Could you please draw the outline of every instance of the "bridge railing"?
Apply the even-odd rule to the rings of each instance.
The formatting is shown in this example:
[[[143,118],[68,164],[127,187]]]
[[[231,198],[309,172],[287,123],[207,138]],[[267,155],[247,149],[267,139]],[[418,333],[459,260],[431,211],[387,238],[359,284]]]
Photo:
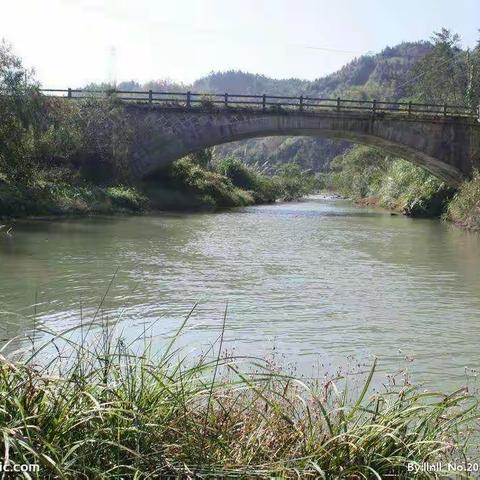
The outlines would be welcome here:
[[[363,100],[301,96],[297,97],[293,96],[236,94],[226,93],[218,94],[187,92],[132,91],[112,90],[106,91],[75,89],[41,89],[42,93],[48,96],[61,97],[71,99],[99,98],[111,96],[127,102],[158,104],[166,108],[176,108],[214,110],[223,108],[230,109],[247,109],[265,112],[288,112],[292,111],[318,113],[326,111],[344,112],[355,111],[377,114],[389,112],[411,115],[417,114],[453,117],[451,116],[477,117],[478,113],[465,105],[432,104],[409,102],[399,102],[372,100]]]

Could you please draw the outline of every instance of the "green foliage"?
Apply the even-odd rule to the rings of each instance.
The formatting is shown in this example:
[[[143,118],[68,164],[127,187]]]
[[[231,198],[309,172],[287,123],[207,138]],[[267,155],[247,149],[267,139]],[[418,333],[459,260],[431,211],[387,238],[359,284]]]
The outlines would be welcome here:
[[[296,200],[307,195],[315,192],[319,186],[316,177],[309,172],[303,171],[299,165],[292,163],[286,163],[279,168],[278,173],[275,178],[277,182],[281,200],[288,201]]]
[[[440,216],[446,208],[447,201],[453,194],[453,190],[423,169],[404,160],[396,159],[391,162],[383,178],[378,192],[381,204],[390,208],[394,208],[409,216]]]
[[[409,86],[409,93],[412,98],[427,103],[447,103],[457,105],[468,105],[473,109],[477,107],[480,102],[480,50],[478,46],[471,52],[461,50],[459,45],[460,39],[458,35],[453,33],[444,27],[440,32],[435,32],[432,38],[433,47],[411,70]]]
[[[213,148],[205,148],[207,149],[200,150],[193,153],[188,156],[192,162],[196,164],[205,169],[210,169],[212,164],[213,152]]]
[[[252,165],[247,165],[235,157],[230,156],[221,160],[215,164],[216,171],[229,178],[234,185],[242,189],[250,192],[254,198],[256,203],[267,203],[274,202],[280,193],[278,185],[274,178],[266,175]]]
[[[445,210],[449,200],[453,194],[453,190],[421,168],[399,159],[389,159],[379,152],[367,147],[356,147],[332,161],[331,166],[332,172],[329,179],[332,188],[336,189],[347,195],[359,198],[374,196],[381,205],[397,209],[408,215],[417,216],[440,216]],[[478,46],[472,51],[462,51],[459,45],[460,37],[445,28],[432,36],[432,44],[410,70],[403,83],[407,90],[403,93],[416,101],[441,104],[445,103],[465,105],[475,108],[480,102],[480,50]],[[462,218],[458,223],[471,223],[473,217],[469,219],[465,217],[473,213],[466,205],[473,189],[470,184],[461,198],[449,212],[448,218]],[[355,93],[359,99],[364,95],[372,94],[372,81],[374,76],[370,75],[368,81],[357,91],[349,89],[350,94]],[[369,65],[367,61],[365,68]]]
[[[0,116],[3,120],[0,124],[0,171],[11,181],[28,184],[34,176],[34,170],[56,167],[73,167],[82,171],[86,179],[103,183],[128,181],[129,174],[127,166],[129,147],[133,134],[126,119],[122,103],[111,97],[105,99],[95,98],[74,102],[66,102],[59,99],[45,97],[39,94],[38,88],[31,75],[5,44],[0,44]]]
[[[108,321],[100,331],[88,336],[91,324],[81,325],[81,344],[71,337],[72,329],[34,348],[33,353],[13,362],[0,356],[0,453],[11,464],[38,464],[41,470],[29,473],[36,479],[99,479],[194,478],[413,478],[407,467],[408,463],[419,465],[458,460],[471,461],[469,447],[473,445],[472,431],[478,418],[478,401],[462,389],[449,395],[417,389],[408,384],[373,391],[375,363],[357,392],[350,395],[347,381],[329,378],[314,381],[292,378],[258,358],[236,357],[223,351],[221,343],[216,356],[202,356],[197,363],[182,357],[173,340],[155,356],[146,338],[144,350],[115,335]],[[420,470],[416,479],[439,479],[438,473]],[[59,355],[44,355],[54,344]],[[64,344],[69,353],[63,356]]]
[[[330,176],[330,181],[331,187],[345,195],[360,198],[372,195],[379,189],[389,161],[382,152],[375,148],[364,146],[358,146],[337,157],[332,161],[331,166],[332,172]]]
[[[207,170],[192,162],[190,158],[186,157],[173,163],[169,173],[170,185],[179,188],[185,188],[190,192],[194,194],[202,200],[204,204],[214,207],[229,207],[253,204],[254,202],[252,195],[238,188],[225,176],[215,172]]]
[[[144,200],[133,196],[110,195],[97,185],[125,184],[129,182],[128,155],[133,135],[126,118],[122,104],[113,97],[92,99],[70,102],[41,95],[31,74],[3,42],[0,46],[0,147],[0,215],[15,215],[61,213],[76,213],[86,211],[110,211],[117,209],[137,210],[144,207]]]
[[[155,197],[154,204],[157,208],[182,209],[207,207],[212,208],[240,206],[275,202],[278,198],[288,201],[298,199],[313,192],[318,186],[318,182],[314,176],[303,171],[299,166],[292,164],[285,165],[277,175],[270,176],[262,172],[261,167],[248,165],[233,157],[228,157],[216,162],[208,168],[202,165],[204,162],[195,160],[203,155],[199,153],[176,161],[168,168],[151,179],[147,188],[150,197]]]
[[[246,190],[251,190],[255,189],[258,175],[253,169],[234,157],[227,157],[217,163],[215,167],[217,171],[231,180],[234,185]]]
[[[20,59],[13,54],[9,46],[2,42],[0,46],[0,169],[11,181],[27,183],[30,181],[32,169],[34,168],[34,160],[35,150],[39,135],[41,100],[36,83],[31,81],[30,72],[23,67]]]
[[[120,185],[107,188],[105,191],[106,195],[112,202],[112,206],[116,209],[124,209],[128,211],[143,211],[148,203],[147,198],[137,190],[131,187],[130,187]]]
[[[480,175],[478,171],[475,174],[473,179],[463,184],[450,203],[446,214],[446,218],[466,228],[474,230],[480,230]]]
[[[407,215],[414,216],[440,216],[445,209],[448,201],[453,194],[453,190],[422,168],[401,159],[386,156],[380,151],[371,147],[359,146],[336,158],[332,163],[332,171],[328,179],[329,186],[345,195],[360,199],[367,197],[375,197],[377,202],[384,207],[398,210]]]
[[[121,186],[105,188],[86,183],[72,182],[71,178],[65,179],[63,175],[58,175],[53,179],[50,172],[36,172],[29,185],[7,182],[0,180],[0,217],[17,217],[37,215],[72,215],[96,213],[101,214],[110,214],[118,212],[137,212],[145,210],[148,205],[148,201],[142,193],[133,187]]]

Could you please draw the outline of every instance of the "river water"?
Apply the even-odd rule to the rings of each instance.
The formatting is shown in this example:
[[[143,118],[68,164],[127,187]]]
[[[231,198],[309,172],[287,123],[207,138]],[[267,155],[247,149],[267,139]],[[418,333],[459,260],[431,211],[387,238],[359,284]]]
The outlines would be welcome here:
[[[407,368],[414,381],[446,389],[456,388],[470,381],[480,366],[480,236],[434,220],[411,219],[375,209],[360,208],[342,200],[309,199],[303,202],[251,207],[222,213],[158,214],[146,216],[17,222],[8,236],[5,228],[0,231],[0,293],[2,318],[0,333],[2,344],[15,337],[5,350],[29,347],[34,330],[45,327],[58,331],[91,319],[116,272],[101,309],[101,317],[112,322],[130,339],[147,329],[158,349],[166,342],[166,335],[178,327],[194,304],[198,303],[180,343],[192,356],[202,351],[219,336],[227,302],[225,347],[238,353],[277,357],[307,377],[353,363],[368,365],[376,355],[382,375]]]

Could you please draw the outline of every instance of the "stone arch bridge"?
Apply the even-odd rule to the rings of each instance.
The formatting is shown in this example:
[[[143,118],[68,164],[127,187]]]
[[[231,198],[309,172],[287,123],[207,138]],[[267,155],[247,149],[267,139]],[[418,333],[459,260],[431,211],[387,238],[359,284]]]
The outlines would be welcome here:
[[[276,136],[312,136],[333,138],[379,147],[388,153],[415,163],[451,185],[456,185],[473,174],[474,169],[480,169],[480,126],[478,114],[465,107],[392,102],[363,101],[301,97],[284,97],[260,95],[208,95],[189,93],[113,92],[117,97],[126,102],[126,112],[134,133],[134,143],[131,154],[131,172],[138,179],[151,175],[160,168],[187,154],[216,145],[255,137]],[[48,92],[52,94],[60,94],[72,99],[85,96],[89,92],[68,90]]]

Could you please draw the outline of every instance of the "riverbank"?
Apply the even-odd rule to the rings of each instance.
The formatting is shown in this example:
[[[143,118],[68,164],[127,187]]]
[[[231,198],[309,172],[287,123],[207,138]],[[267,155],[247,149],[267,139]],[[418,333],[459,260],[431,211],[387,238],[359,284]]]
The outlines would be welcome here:
[[[477,171],[473,179],[462,184],[458,191],[449,203],[443,217],[452,222],[456,225],[469,230],[480,231],[480,176]]]
[[[68,348],[73,351],[68,362],[60,355],[49,359],[48,367],[42,367],[42,345],[36,345],[31,356],[14,362],[0,357],[0,418],[3,430],[4,465],[37,465],[38,470],[31,473],[32,478],[190,478],[199,476],[249,478],[336,478],[340,476],[351,478],[376,477],[411,478],[412,468],[428,464],[468,463],[471,445],[468,439],[475,426],[478,401],[464,390],[446,394],[421,391],[405,382],[399,386],[390,385],[381,392],[371,390],[375,374],[375,361],[360,387],[347,395],[347,383],[340,378],[324,378],[312,382],[290,376],[268,361],[228,355],[222,350],[223,334],[215,347],[219,354],[199,358],[188,366],[177,357],[174,340],[158,355],[152,356],[148,344],[140,354],[132,351],[104,324],[103,334],[91,343],[84,338],[80,345],[69,339]],[[438,478],[441,472],[419,471],[417,478]],[[64,342],[65,338],[54,337],[45,346]]]
[[[467,230],[476,231],[480,231],[480,178],[477,173],[474,178],[469,181],[464,182],[457,191],[448,194],[443,193],[418,209],[412,208],[407,209],[403,203],[399,202],[395,204],[386,204],[382,198],[374,195],[365,197],[353,198],[354,203],[360,206],[369,207],[376,207],[387,208],[396,213],[408,216],[424,218],[439,218],[452,223],[458,227]]]
[[[50,216],[76,216],[96,214],[131,213],[138,213],[148,208],[148,200],[142,192],[135,188],[121,185],[115,186],[101,187],[86,183],[78,185],[61,182],[45,182],[24,186],[0,181],[0,218],[6,219],[27,217]]]
[[[463,183],[458,189],[449,186],[420,167],[398,158],[391,158],[375,148],[358,145],[332,161],[331,171],[324,179],[326,186],[341,193],[360,205],[386,208],[410,217],[429,218],[441,218],[466,229],[480,230],[480,178],[477,172],[472,179]]]
[[[61,216],[102,215],[120,213],[139,213],[150,210],[177,211],[214,210],[224,208],[273,203],[277,200],[288,201],[296,200],[314,191],[317,184],[314,176],[301,170],[296,164],[284,164],[275,175],[268,175],[233,158],[227,158],[215,163],[203,163],[196,154],[176,161],[154,177],[142,183],[101,186],[75,177],[74,172],[63,172],[60,176],[53,170],[35,172],[28,182],[14,182],[5,177],[0,177],[0,218],[12,218],[38,216]]]

